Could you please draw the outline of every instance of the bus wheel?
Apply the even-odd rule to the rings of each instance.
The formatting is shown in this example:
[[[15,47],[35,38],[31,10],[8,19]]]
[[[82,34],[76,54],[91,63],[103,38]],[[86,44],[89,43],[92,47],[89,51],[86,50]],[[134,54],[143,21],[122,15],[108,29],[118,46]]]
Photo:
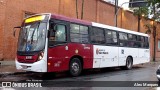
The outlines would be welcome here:
[[[79,59],[78,58],[74,58],[70,61],[69,70],[70,74],[73,76],[77,76],[81,73],[82,69],[82,65]]]
[[[132,69],[133,64],[132,61],[131,57],[127,57],[125,69],[128,70]]]
[[[133,63],[131,57],[127,57],[126,64],[126,65],[121,67],[121,69],[125,70],[129,70],[132,69]]]

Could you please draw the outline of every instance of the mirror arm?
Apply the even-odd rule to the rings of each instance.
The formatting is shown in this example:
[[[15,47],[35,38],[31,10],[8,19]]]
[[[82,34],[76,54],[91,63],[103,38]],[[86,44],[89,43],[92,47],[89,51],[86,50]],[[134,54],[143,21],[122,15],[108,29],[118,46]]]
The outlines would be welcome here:
[[[23,28],[20,26],[16,26],[18,27],[14,27],[13,30],[13,35],[15,38],[16,28]]]

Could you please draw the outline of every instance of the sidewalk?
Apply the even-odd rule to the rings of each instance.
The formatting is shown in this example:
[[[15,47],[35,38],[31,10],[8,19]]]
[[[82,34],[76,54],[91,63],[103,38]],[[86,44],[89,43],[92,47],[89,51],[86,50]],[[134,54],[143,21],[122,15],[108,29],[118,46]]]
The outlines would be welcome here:
[[[5,63],[7,62],[0,62],[1,63],[0,66],[0,76],[6,74],[17,74],[25,72],[26,71],[18,70],[16,68],[15,63],[11,62],[7,63],[9,62]]]
[[[5,72],[11,72],[9,73],[18,72],[22,72],[22,70],[17,70],[15,65],[0,65],[0,73]]]

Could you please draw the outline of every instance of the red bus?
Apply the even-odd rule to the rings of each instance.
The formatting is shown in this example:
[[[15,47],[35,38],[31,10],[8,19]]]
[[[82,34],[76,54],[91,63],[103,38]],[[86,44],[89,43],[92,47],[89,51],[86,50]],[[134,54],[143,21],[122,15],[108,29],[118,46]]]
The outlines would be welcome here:
[[[43,13],[41,14],[37,14],[24,19],[23,24],[19,27],[14,28],[20,28],[20,31],[18,41],[17,54],[15,62],[16,62],[16,68],[23,70],[37,72],[50,72],[69,71],[72,76],[77,76],[81,73],[83,69],[96,68],[112,67],[119,66],[126,69],[131,69],[132,65],[149,62],[150,58],[149,41],[149,35],[141,33],[110,26],[102,24],[76,19],[71,18],[59,15],[47,13]]]

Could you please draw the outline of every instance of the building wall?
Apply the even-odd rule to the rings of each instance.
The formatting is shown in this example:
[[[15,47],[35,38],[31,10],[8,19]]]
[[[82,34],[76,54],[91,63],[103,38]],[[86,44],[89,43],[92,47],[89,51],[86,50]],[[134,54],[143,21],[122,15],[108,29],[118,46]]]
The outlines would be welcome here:
[[[25,12],[38,13],[54,13],[64,15],[69,17],[76,18],[76,0],[29,0],[0,0],[0,60],[4,59],[5,60],[12,60],[15,58],[17,45],[18,34],[19,30],[18,32],[17,30],[16,37],[13,37],[13,27],[21,25],[22,21],[25,16]],[[114,26],[114,6],[111,4],[104,2],[100,0],[84,0],[84,7],[83,20],[91,21]],[[131,12],[127,11],[120,10],[118,14],[118,27],[119,27],[132,30],[135,31],[137,31],[137,26],[138,20],[137,22],[137,17],[132,14]],[[81,4],[82,6],[82,0],[78,0],[78,16],[79,20],[81,17],[81,13],[82,9]],[[146,30],[144,26],[145,23],[150,23],[150,21],[147,21],[142,19],[141,22],[141,32],[145,32]],[[154,54],[152,53],[153,47],[153,39],[151,35],[151,54]],[[156,56],[159,57],[160,57],[160,53],[156,48],[157,52]],[[160,25],[159,24],[157,29],[160,29]],[[160,39],[160,38],[157,37],[157,39]]]
[[[3,59],[4,55],[4,48],[2,47],[6,46],[4,44],[4,34],[5,22],[4,24],[5,20],[5,11],[6,5],[5,7],[6,3],[5,1],[0,1],[0,60]]]

